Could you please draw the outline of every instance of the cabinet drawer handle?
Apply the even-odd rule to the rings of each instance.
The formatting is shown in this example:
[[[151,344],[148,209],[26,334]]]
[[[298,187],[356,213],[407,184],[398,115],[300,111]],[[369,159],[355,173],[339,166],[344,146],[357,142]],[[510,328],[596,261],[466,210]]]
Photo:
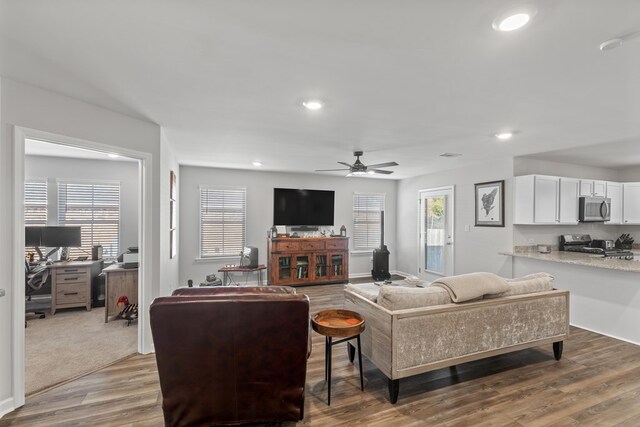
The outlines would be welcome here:
[[[67,296],[72,295],[76,295],[79,293],[77,292],[65,292],[64,295]]]
[[[68,272],[76,272],[78,271],[77,267],[76,269],[66,269],[63,271]]]
[[[77,280],[80,278],[78,277],[73,277],[71,278],[67,278],[63,279],[66,281]]]

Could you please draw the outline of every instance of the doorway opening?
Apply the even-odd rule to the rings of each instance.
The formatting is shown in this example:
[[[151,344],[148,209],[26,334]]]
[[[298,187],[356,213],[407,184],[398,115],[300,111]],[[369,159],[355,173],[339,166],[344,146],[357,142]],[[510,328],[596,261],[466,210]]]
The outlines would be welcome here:
[[[25,307],[24,352],[24,393],[29,395],[97,370],[139,351],[139,323],[135,312],[142,282],[138,280],[137,256],[142,226],[141,205],[142,161],[111,152],[92,150],[35,138],[25,137],[24,143]]]
[[[454,275],[454,186],[423,190],[419,191],[419,208],[420,212],[419,219],[419,249],[418,272],[421,277],[427,280],[433,280],[438,277]]]

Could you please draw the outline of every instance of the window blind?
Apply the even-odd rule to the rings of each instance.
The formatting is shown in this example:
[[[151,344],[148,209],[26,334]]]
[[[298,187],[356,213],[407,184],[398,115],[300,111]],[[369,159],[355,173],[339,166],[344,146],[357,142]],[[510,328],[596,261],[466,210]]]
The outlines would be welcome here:
[[[381,212],[385,207],[385,194],[375,193],[354,193],[353,200],[353,244],[354,250],[372,250],[380,245],[381,222]]]
[[[116,257],[119,253],[120,194],[120,185],[111,183],[86,183],[58,182],[58,224],[64,226],[81,226],[82,250],[75,248],[70,248],[71,257],[90,254],[93,245],[103,245],[103,256],[108,257]]]
[[[47,223],[47,180],[43,178],[44,179],[30,179],[25,181],[24,192],[24,205],[25,203],[24,220],[26,226],[45,226]]]
[[[207,188],[201,187],[200,192],[200,258],[238,255],[245,245],[246,231],[246,189],[231,189]]]
[[[29,179],[25,181],[24,190],[24,220],[25,226],[47,226],[47,180],[43,178],[41,179]],[[35,252],[35,247],[25,247],[25,256]]]

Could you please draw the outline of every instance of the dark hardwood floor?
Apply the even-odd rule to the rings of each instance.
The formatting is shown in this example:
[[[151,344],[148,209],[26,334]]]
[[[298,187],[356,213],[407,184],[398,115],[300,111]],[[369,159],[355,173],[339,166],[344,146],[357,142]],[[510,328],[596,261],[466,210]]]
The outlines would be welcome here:
[[[323,380],[324,356],[324,337],[313,333],[313,351],[308,364],[305,417],[301,424],[319,426],[356,425],[379,426],[564,426],[568,425],[623,426],[640,426],[640,347],[573,327],[570,341],[565,343],[563,359],[559,362],[554,359],[551,345],[490,358],[428,373],[401,381],[399,401],[396,405],[389,404],[386,379],[368,360],[364,359],[365,391],[360,392],[357,366],[349,364],[345,345],[335,346],[331,406],[326,406],[326,386]],[[163,426],[158,379],[153,355],[137,355],[109,367],[56,388],[28,398],[25,406],[1,419],[0,426]],[[326,308],[335,308],[343,303],[342,285],[300,287],[297,292],[309,294],[312,314]]]

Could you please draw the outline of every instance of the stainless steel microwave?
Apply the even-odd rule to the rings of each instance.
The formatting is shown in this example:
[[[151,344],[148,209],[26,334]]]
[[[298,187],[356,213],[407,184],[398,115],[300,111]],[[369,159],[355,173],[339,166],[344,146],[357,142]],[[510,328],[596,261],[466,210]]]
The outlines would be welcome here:
[[[579,220],[582,222],[602,222],[610,220],[611,203],[611,199],[602,197],[579,197]]]

